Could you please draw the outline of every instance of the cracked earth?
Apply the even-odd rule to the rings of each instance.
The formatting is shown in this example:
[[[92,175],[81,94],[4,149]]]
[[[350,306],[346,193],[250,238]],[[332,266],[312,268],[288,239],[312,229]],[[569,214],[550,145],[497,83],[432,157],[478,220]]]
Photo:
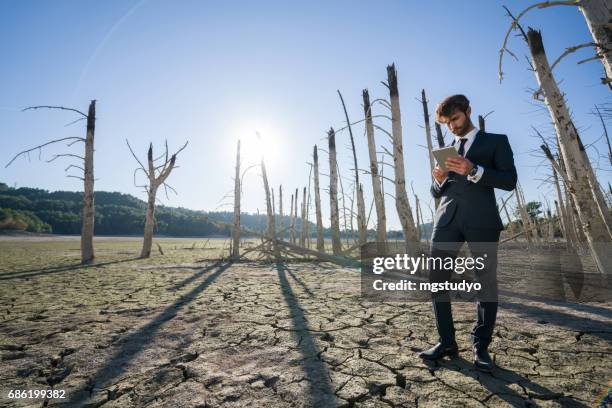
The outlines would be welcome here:
[[[490,375],[473,369],[469,335],[476,314],[472,303],[453,303],[453,310],[461,356],[426,365],[417,357],[418,352],[435,344],[437,337],[430,304],[370,301],[361,298],[359,272],[326,263],[294,262],[278,265],[249,260],[237,263],[213,260],[215,251],[194,248],[188,240],[163,242],[165,257],[157,254],[148,260],[136,260],[139,240],[97,241],[97,264],[86,268],[74,264],[78,256],[78,239],[59,241],[0,241],[0,407],[50,406],[127,407],[481,407],[528,406],[559,407],[592,407],[609,391],[612,369],[612,303],[570,304],[506,296],[502,299],[491,353],[498,367]],[[8,390],[43,389],[65,390],[66,399],[8,399]],[[500,271],[516,262],[519,252],[500,252]]]

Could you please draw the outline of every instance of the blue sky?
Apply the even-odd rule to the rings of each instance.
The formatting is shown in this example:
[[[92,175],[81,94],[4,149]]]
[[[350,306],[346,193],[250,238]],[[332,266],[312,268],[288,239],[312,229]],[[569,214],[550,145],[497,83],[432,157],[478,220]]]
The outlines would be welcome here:
[[[172,150],[190,141],[169,181],[180,195],[160,198],[165,204],[205,210],[224,209],[218,201],[231,190],[236,140],[242,138],[247,162],[256,161],[260,145],[254,135],[259,129],[269,150],[267,162],[271,185],[285,188],[285,208],[289,207],[289,193],[308,184],[308,167],[314,143],[326,149],[325,132],[330,126],[343,127],[344,116],[336,91],[342,90],[352,120],[362,119],[361,90],[368,87],[372,98],[388,96],[380,81],[386,80],[386,65],[395,61],[399,79],[407,174],[421,200],[433,206],[429,193],[429,174],[420,101],[415,98],[426,88],[432,112],[437,101],[450,94],[463,92],[471,99],[474,115],[494,111],[487,119],[487,130],[509,135],[519,175],[528,200],[554,200],[554,190],[540,181],[551,173],[547,164],[531,153],[540,146],[530,126],[551,135],[550,118],[543,105],[532,100],[528,89],[536,86],[534,74],[528,70],[526,43],[512,35],[509,45],[520,59],[504,58],[505,79],[500,86],[497,73],[498,51],[510,22],[499,2],[336,1],[332,2],[230,1],[5,1],[0,2],[0,89],[0,181],[13,185],[58,190],[82,190],[81,181],[64,176],[68,160],[47,163],[43,160],[64,151],[78,153],[80,146],[44,148],[40,162],[37,153],[3,168],[16,152],[55,138],[84,135],[84,122],[64,127],[77,117],[65,111],[20,111],[23,107],[42,104],[61,105],[86,111],[89,100],[97,99],[96,155],[95,159],[96,189],[144,195],[133,183],[134,162],[125,143],[126,137],[143,159],[150,141],[159,152],[166,138]],[[597,61],[576,65],[577,61],[592,56],[591,50],[582,50],[565,59],[555,71],[586,144],[595,143],[588,153],[605,155],[607,150],[599,121],[590,114],[594,104],[610,101],[610,91],[599,84],[603,66]],[[592,41],[583,17],[576,7],[557,7],[529,12],[523,25],[541,29],[548,56],[553,61],[566,47]],[[245,175],[243,211],[265,210],[262,181],[255,169]],[[347,190],[352,166],[347,132],[337,135],[341,170]],[[360,167],[367,166],[367,148],[362,125],[354,126]],[[389,228],[400,228],[391,198],[387,201]],[[603,185],[611,180],[610,168],[602,158],[598,175]],[[368,208],[372,197],[370,179],[362,175]],[[513,1],[507,4],[516,13],[533,2]],[[321,153],[322,172],[327,173],[327,154]],[[329,199],[326,192],[322,197],[327,220]],[[379,144],[389,145],[382,133],[377,134]],[[431,218],[425,204],[425,219]]]

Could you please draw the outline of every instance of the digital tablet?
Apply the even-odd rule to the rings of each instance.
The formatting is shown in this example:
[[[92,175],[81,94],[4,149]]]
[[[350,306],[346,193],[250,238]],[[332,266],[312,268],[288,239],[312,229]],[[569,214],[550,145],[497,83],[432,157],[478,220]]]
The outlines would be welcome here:
[[[451,147],[446,147],[438,149],[432,150],[432,153],[438,165],[443,171],[447,171],[445,164],[446,159],[452,157],[459,157],[458,150],[453,146],[449,146]]]

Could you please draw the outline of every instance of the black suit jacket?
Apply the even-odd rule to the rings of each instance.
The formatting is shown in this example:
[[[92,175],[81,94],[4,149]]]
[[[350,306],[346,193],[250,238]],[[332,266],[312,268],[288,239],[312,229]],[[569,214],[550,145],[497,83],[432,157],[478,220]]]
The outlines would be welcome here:
[[[448,178],[440,188],[435,181],[432,182],[431,193],[434,198],[441,198],[435,217],[434,228],[444,227],[450,223],[457,212],[458,207],[462,209],[461,213],[464,227],[495,229],[500,230],[504,228],[497,207],[494,188],[510,191],[516,187],[517,179],[517,172],[514,164],[513,153],[506,135],[487,133],[479,130],[465,157],[476,165],[484,167],[484,173],[477,183],[470,182],[466,177],[453,172],[449,172]]]

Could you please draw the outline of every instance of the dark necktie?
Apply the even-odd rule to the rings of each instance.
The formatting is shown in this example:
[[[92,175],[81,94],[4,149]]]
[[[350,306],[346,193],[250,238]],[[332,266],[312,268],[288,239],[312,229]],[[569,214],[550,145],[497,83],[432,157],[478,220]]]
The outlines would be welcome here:
[[[460,138],[460,146],[458,152],[459,155],[463,157],[465,152],[464,149],[465,144],[467,140],[467,138],[463,137],[465,138]]]

